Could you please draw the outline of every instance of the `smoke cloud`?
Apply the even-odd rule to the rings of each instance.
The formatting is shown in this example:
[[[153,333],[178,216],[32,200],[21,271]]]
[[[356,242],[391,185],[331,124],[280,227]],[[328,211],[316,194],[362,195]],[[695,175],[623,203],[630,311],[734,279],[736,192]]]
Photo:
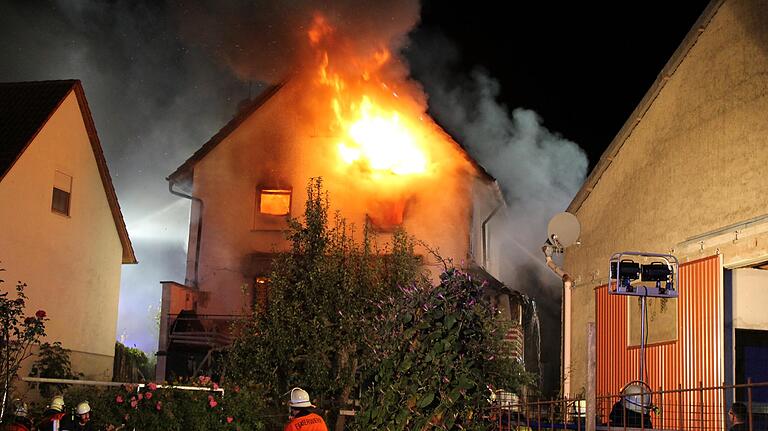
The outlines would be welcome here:
[[[563,284],[545,267],[541,247],[547,236],[547,223],[552,216],[565,209],[584,181],[588,165],[586,154],[578,145],[548,130],[535,112],[522,108],[510,109],[498,101],[500,83],[482,69],[476,68],[468,76],[458,70],[459,54],[450,41],[438,34],[417,33],[406,54],[414,77],[421,82],[429,96],[429,113],[461,143],[471,155],[497,179],[508,204],[505,214],[507,229],[492,234],[503,236],[492,240],[501,242],[506,255],[502,278],[507,285],[532,297],[538,303],[543,340],[560,340],[560,305]],[[559,343],[548,342],[541,346],[545,388],[558,388],[560,348]]]
[[[243,83],[205,51],[187,45],[178,37],[178,28],[172,25],[174,8],[158,2],[128,2],[63,1],[59,2],[0,2],[0,82],[75,78],[82,81],[139,263],[123,266],[118,333],[127,345],[150,351],[157,349],[157,330],[154,319],[160,299],[160,280],[183,280],[189,203],[170,195],[164,178],[224,124],[233,114],[238,101],[248,96],[248,84]]]
[[[145,2],[115,3],[82,0],[52,2],[3,2],[0,6],[0,81],[18,81],[77,78],[82,80],[140,264],[123,268],[118,334],[128,344],[150,352],[156,349],[157,328],[154,318],[160,299],[159,280],[183,280],[190,204],[169,194],[165,178],[233,116],[238,102],[288,75],[304,73],[302,69],[316,60],[307,43],[307,33],[320,12],[339,35],[352,36],[333,41],[335,49],[343,50],[345,57],[367,57],[382,47],[397,55],[405,46],[407,62],[391,61],[386,78],[417,88],[408,75],[420,82],[429,96],[429,111],[501,184],[509,205],[505,216],[510,224],[503,245],[513,263],[501,277],[510,286],[527,293],[539,302],[543,329],[551,334],[547,339],[559,339],[560,282],[543,267],[539,248],[545,237],[548,218],[565,208],[585,177],[588,159],[577,145],[547,130],[535,112],[521,108],[511,109],[498,103],[499,83],[480,68],[468,75],[458,72],[459,54],[444,37],[409,33],[419,22],[420,6],[416,0],[397,0],[390,2],[345,0],[332,2],[315,1]],[[542,357],[559,358],[559,343],[547,343]],[[557,377],[557,363],[549,373]],[[408,91],[418,99],[421,91]]]
[[[287,2],[238,0],[226,2],[210,1],[180,3],[175,14],[184,37],[194,46],[203,47],[225,63],[243,80],[257,79],[275,82],[284,79],[287,74],[298,72],[312,56],[307,40],[307,34],[316,16],[321,13],[336,34],[344,35],[343,48],[350,56],[363,57],[383,45],[395,53],[406,40],[405,36],[419,21],[420,7],[419,2],[414,0],[397,0],[384,2],[372,0],[342,0],[331,2],[316,0],[304,0]]]

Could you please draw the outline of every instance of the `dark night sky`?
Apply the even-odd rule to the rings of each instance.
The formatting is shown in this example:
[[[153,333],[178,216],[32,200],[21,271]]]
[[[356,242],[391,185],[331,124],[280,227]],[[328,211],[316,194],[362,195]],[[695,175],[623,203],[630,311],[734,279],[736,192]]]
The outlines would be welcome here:
[[[510,2],[507,9],[490,6],[491,2],[477,2],[477,7],[467,8],[465,2],[428,1],[422,4],[421,31],[440,32],[455,43],[461,53],[461,65],[466,71],[481,65],[501,83],[501,100],[510,107],[524,107],[536,111],[541,117],[545,127],[580,145],[587,153],[591,169],[647,90],[708,3],[704,0],[690,0],[682,2],[653,1],[639,2]]]
[[[352,26],[361,21],[369,25],[398,28],[398,18],[412,24],[416,9],[411,0],[391,0],[397,9],[386,15],[375,15],[391,4],[358,0],[273,2],[218,1],[194,2],[208,6],[207,21],[190,23],[186,3],[173,1],[102,2],[98,1],[0,1],[0,82],[76,78],[82,80],[140,264],[123,268],[118,330],[127,343],[149,351],[155,348],[157,331],[153,320],[159,301],[159,280],[183,281],[189,203],[169,195],[164,179],[232,117],[238,102],[248,95],[248,83],[240,79],[220,56],[238,43],[264,52],[259,43],[269,44],[298,11],[319,5],[353,13]],[[707,1],[665,2],[504,2],[459,2],[430,0],[422,5],[421,24],[410,35],[405,54],[415,78],[423,82],[431,100],[430,111],[456,138],[485,142],[478,146],[495,166],[497,179],[527,192],[507,198],[521,202],[538,199],[530,208],[519,204],[519,225],[532,227],[530,237],[513,239],[530,257],[535,255],[550,215],[565,208],[587,172],[587,164],[574,142],[586,151],[590,170],[705,7]],[[497,100],[477,98],[477,71],[499,89]],[[446,97],[437,90],[467,89],[468,98]],[[479,104],[494,114],[469,125]],[[559,322],[557,296],[550,298],[550,318]],[[244,28],[243,34],[227,40],[231,28]],[[514,149],[503,154],[505,147],[520,146],[527,159]],[[525,142],[525,132],[535,130],[533,142]],[[558,293],[556,277],[546,274],[554,285],[552,292]],[[211,34],[183,34],[190,29]],[[531,265],[535,258],[522,256]]]

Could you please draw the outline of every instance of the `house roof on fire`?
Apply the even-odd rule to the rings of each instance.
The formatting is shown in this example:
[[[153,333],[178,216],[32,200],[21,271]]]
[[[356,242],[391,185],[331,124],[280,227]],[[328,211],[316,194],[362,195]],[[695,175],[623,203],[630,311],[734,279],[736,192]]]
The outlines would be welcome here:
[[[9,83],[0,83],[0,183],[70,93],[75,93],[105,192],[123,250],[122,263],[128,264],[137,263],[135,255],[125,224],[107,165],[81,82],[77,80],[58,80]]]
[[[249,117],[266,103],[276,94],[280,91],[287,81],[284,81],[277,84],[269,86],[256,97],[247,103],[241,106],[238,112],[233,118],[190,157],[172,173],[166,179],[169,181],[175,182],[189,175],[192,171],[196,163],[201,160]],[[464,147],[449,135],[439,123],[435,122],[440,131],[454,143],[460,151],[476,170],[481,177],[487,181],[492,182],[497,180],[469,155]]]

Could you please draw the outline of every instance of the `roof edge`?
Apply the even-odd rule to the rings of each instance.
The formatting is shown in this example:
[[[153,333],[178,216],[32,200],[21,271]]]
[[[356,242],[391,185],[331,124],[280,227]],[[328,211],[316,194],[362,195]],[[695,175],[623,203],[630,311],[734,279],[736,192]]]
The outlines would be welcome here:
[[[201,160],[239,126],[252,115],[251,114],[260,108],[266,103],[286,84],[287,80],[284,80],[268,87],[263,91],[245,108],[241,110],[223,127],[196,151],[188,159],[166,178],[166,180],[174,182],[185,175],[194,168],[197,162]]]
[[[54,82],[59,83],[66,83],[70,84],[70,90],[62,97],[48,114],[44,121],[42,121],[37,129],[30,137],[22,149],[18,153],[12,162],[8,166],[8,167],[4,172],[0,172],[0,180],[1,182],[12,169],[21,156],[38,135],[43,128],[58,109],[64,101],[71,91],[71,87],[80,81],[71,79],[69,80],[56,80],[34,81],[27,81],[19,83],[7,82],[9,83],[0,83],[0,85],[8,84],[11,85],[27,84],[31,85],[43,83],[50,83]]]
[[[75,80],[73,87],[78,103],[97,164],[98,169],[114,221],[122,247],[122,264],[134,264],[138,263],[124,220],[119,203],[98,136],[97,132],[85,94],[80,80]]]
[[[654,82],[604,152],[588,177],[565,211],[575,214],[586,200],[624,144],[651,106],[663,88],[696,43],[699,37],[705,30],[725,0],[712,0],[707,6],[663,68]]]

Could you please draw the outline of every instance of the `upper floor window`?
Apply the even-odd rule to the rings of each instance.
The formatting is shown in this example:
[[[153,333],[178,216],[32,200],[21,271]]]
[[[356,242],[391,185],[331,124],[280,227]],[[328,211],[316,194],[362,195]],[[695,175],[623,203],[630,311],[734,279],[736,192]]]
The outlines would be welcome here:
[[[72,177],[59,171],[55,171],[52,198],[52,204],[51,208],[53,212],[68,216],[70,213],[71,193],[72,183]]]
[[[258,210],[260,214],[267,215],[284,216],[290,214],[292,191],[291,189],[263,188],[259,188],[258,193]]]

